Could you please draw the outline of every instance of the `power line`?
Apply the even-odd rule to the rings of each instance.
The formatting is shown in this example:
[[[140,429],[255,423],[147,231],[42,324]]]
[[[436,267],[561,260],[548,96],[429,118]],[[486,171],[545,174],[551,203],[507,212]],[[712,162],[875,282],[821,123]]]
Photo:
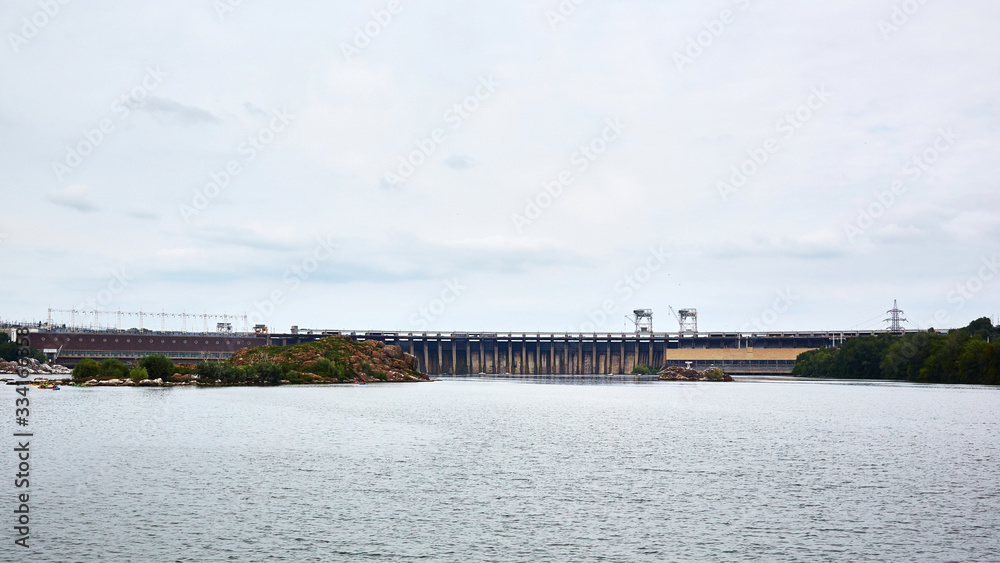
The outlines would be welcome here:
[[[144,330],[146,319],[159,317],[161,331],[166,331],[166,318],[180,318],[182,322],[182,331],[187,333],[187,322],[189,318],[203,320],[203,332],[208,332],[209,319],[221,321],[217,324],[226,332],[231,332],[233,322],[242,321],[244,332],[249,332],[248,315],[214,314],[207,314],[167,313],[163,311],[156,313],[140,311],[110,311],[94,309],[87,310],[81,309],[62,309],[48,308],[47,326],[54,327],[53,314],[70,315],[70,321],[69,326],[73,329],[77,328],[77,314],[82,324],[84,318],[92,317],[91,327],[95,329],[100,327],[102,317],[107,318],[112,315],[115,319],[115,326],[116,330],[122,330],[122,317],[130,317],[137,318],[139,330]]]

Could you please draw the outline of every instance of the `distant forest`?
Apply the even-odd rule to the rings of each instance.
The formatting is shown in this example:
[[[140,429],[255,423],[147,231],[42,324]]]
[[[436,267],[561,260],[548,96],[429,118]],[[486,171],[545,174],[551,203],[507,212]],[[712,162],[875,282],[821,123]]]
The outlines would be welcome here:
[[[990,319],[984,317],[974,321],[964,328],[952,330],[945,335],[932,330],[902,335],[883,334],[876,336],[855,338],[845,341],[840,348],[826,348],[804,352],[798,356],[792,374],[798,376],[830,378],[903,380],[926,383],[977,384],[1000,385],[1000,327],[994,327]]]

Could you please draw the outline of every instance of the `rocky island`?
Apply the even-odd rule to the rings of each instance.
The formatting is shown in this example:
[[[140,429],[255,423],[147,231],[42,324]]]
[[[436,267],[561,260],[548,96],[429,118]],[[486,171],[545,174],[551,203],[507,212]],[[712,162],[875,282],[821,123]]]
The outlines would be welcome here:
[[[667,367],[659,372],[659,380],[664,381],[724,381],[731,382],[735,380],[719,368],[711,368],[707,370],[700,370],[678,367]]]
[[[292,383],[333,383],[353,381],[368,382],[378,382],[429,381],[429,377],[417,371],[418,364],[416,357],[403,351],[400,347],[373,340],[358,342],[343,336],[330,336],[315,341],[285,346],[269,346],[245,348],[238,351],[227,361],[230,366],[252,370],[261,370],[272,364],[280,367],[285,376],[285,380]]]
[[[175,364],[165,356],[157,354],[143,357],[134,365],[128,365],[117,359],[111,358],[98,362],[92,359],[83,359],[71,370],[62,366],[40,363],[34,359],[30,360],[29,372],[41,376],[34,379],[55,383],[71,383],[84,386],[166,386],[188,385],[211,386],[396,382],[429,381],[429,377],[419,372],[416,357],[403,351],[400,347],[373,340],[358,342],[343,336],[330,336],[315,341],[285,346],[265,346],[244,348],[237,351],[228,360],[195,364]],[[17,364],[0,362],[0,373],[7,369],[14,374]],[[13,379],[3,378],[9,384],[16,384]]]

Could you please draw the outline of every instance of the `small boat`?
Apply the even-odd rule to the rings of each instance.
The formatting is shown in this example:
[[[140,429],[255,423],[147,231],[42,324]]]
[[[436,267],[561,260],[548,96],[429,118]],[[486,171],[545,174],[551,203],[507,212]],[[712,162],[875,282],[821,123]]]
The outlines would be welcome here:
[[[39,389],[46,389],[59,390],[60,388],[59,386],[55,385],[39,385]]]

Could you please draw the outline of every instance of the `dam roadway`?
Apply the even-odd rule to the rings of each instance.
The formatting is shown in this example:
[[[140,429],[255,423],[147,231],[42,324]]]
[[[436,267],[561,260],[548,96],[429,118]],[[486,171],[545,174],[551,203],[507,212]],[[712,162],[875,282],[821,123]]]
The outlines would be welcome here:
[[[27,334],[18,335],[18,341],[43,351],[58,363],[71,366],[85,358],[95,359],[116,358],[128,362],[153,354],[163,354],[177,363],[225,360],[237,350],[251,346],[286,345],[312,341],[331,335],[345,336],[356,341],[375,340],[398,346],[418,359],[420,371],[430,375],[491,374],[535,375],[576,375],[629,374],[635,366],[648,366],[659,369],[666,366],[719,367],[732,374],[789,374],[799,353],[813,349],[839,346],[847,339],[885,333],[878,331],[724,333],[704,332],[695,334],[661,333],[431,332],[300,330],[284,334],[168,332],[29,328]]]

